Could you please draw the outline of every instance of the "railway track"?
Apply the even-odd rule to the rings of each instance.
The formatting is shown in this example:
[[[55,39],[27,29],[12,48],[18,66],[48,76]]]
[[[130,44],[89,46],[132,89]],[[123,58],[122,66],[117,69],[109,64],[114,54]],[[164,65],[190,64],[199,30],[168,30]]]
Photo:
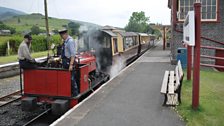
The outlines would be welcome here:
[[[17,91],[15,92],[10,94],[2,97],[0,99],[0,107],[2,107],[10,103],[20,99],[21,97],[21,91]]]
[[[48,111],[49,113],[51,109],[50,108],[46,110],[32,119],[23,125],[23,126],[27,126],[35,124],[36,120],[37,121],[42,117],[47,114],[48,114]]]

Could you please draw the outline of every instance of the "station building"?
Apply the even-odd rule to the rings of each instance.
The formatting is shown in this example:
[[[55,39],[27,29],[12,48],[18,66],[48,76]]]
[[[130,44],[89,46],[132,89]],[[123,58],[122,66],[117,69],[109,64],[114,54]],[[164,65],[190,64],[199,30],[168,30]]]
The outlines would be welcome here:
[[[177,50],[179,47],[183,47],[183,42],[182,44],[183,36],[183,23],[186,16],[188,12],[189,11],[194,9],[194,2],[199,1],[201,2],[201,22],[202,20],[201,29],[201,46],[212,47],[224,48],[224,0],[168,0],[168,6],[171,10],[171,37],[170,41],[171,49],[172,59],[175,60],[177,55]],[[201,55],[213,56],[214,57],[224,57],[224,51],[222,50],[213,49],[201,48]],[[209,58],[205,58],[201,57],[201,62],[212,64],[216,64],[217,60]],[[220,64],[224,65],[224,62]]]

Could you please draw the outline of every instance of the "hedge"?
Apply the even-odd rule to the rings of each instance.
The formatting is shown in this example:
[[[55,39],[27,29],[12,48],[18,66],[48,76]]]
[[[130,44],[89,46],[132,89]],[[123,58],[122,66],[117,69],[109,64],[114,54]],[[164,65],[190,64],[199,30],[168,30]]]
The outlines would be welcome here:
[[[20,44],[23,40],[23,37],[19,36],[14,36],[10,38],[8,38],[10,39],[4,42],[1,42],[0,45],[0,54],[1,56],[5,56],[6,55],[7,47],[7,43],[9,40],[10,47],[11,48],[10,52],[11,56],[13,54],[17,54],[18,48]],[[47,41],[46,36],[33,35],[32,38],[33,38],[32,43],[32,44],[31,48],[32,52],[36,52],[45,51],[47,50]],[[56,45],[59,45],[57,44],[61,43],[61,39],[59,35],[55,35],[51,37],[50,40],[48,47],[53,43]]]
[[[10,36],[0,36],[0,56],[2,56],[6,55],[7,44],[8,40],[12,37]]]
[[[8,42],[4,42],[3,44],[3,41],[0,45],[0,56],[5,56],[6,55],[7,43]]]

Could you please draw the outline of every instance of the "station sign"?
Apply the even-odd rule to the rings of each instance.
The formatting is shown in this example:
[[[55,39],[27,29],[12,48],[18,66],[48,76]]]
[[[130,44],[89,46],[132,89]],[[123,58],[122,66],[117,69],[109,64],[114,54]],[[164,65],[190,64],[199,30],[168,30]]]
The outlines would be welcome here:
[[[195,12],[193,11],[189,11],[185,19],[183,26],[183,32],[184,30],[183,35],[183,42],[190,46],[195,46]]]

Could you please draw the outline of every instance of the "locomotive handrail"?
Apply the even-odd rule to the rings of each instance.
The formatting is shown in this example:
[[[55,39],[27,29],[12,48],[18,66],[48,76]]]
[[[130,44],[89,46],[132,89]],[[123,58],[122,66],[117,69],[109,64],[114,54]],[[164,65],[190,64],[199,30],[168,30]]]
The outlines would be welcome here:
[[[61,68],[47,67],[37,67],[33,69],[38,70],[55,70],[64,71],[68,71],[68,69]]]

